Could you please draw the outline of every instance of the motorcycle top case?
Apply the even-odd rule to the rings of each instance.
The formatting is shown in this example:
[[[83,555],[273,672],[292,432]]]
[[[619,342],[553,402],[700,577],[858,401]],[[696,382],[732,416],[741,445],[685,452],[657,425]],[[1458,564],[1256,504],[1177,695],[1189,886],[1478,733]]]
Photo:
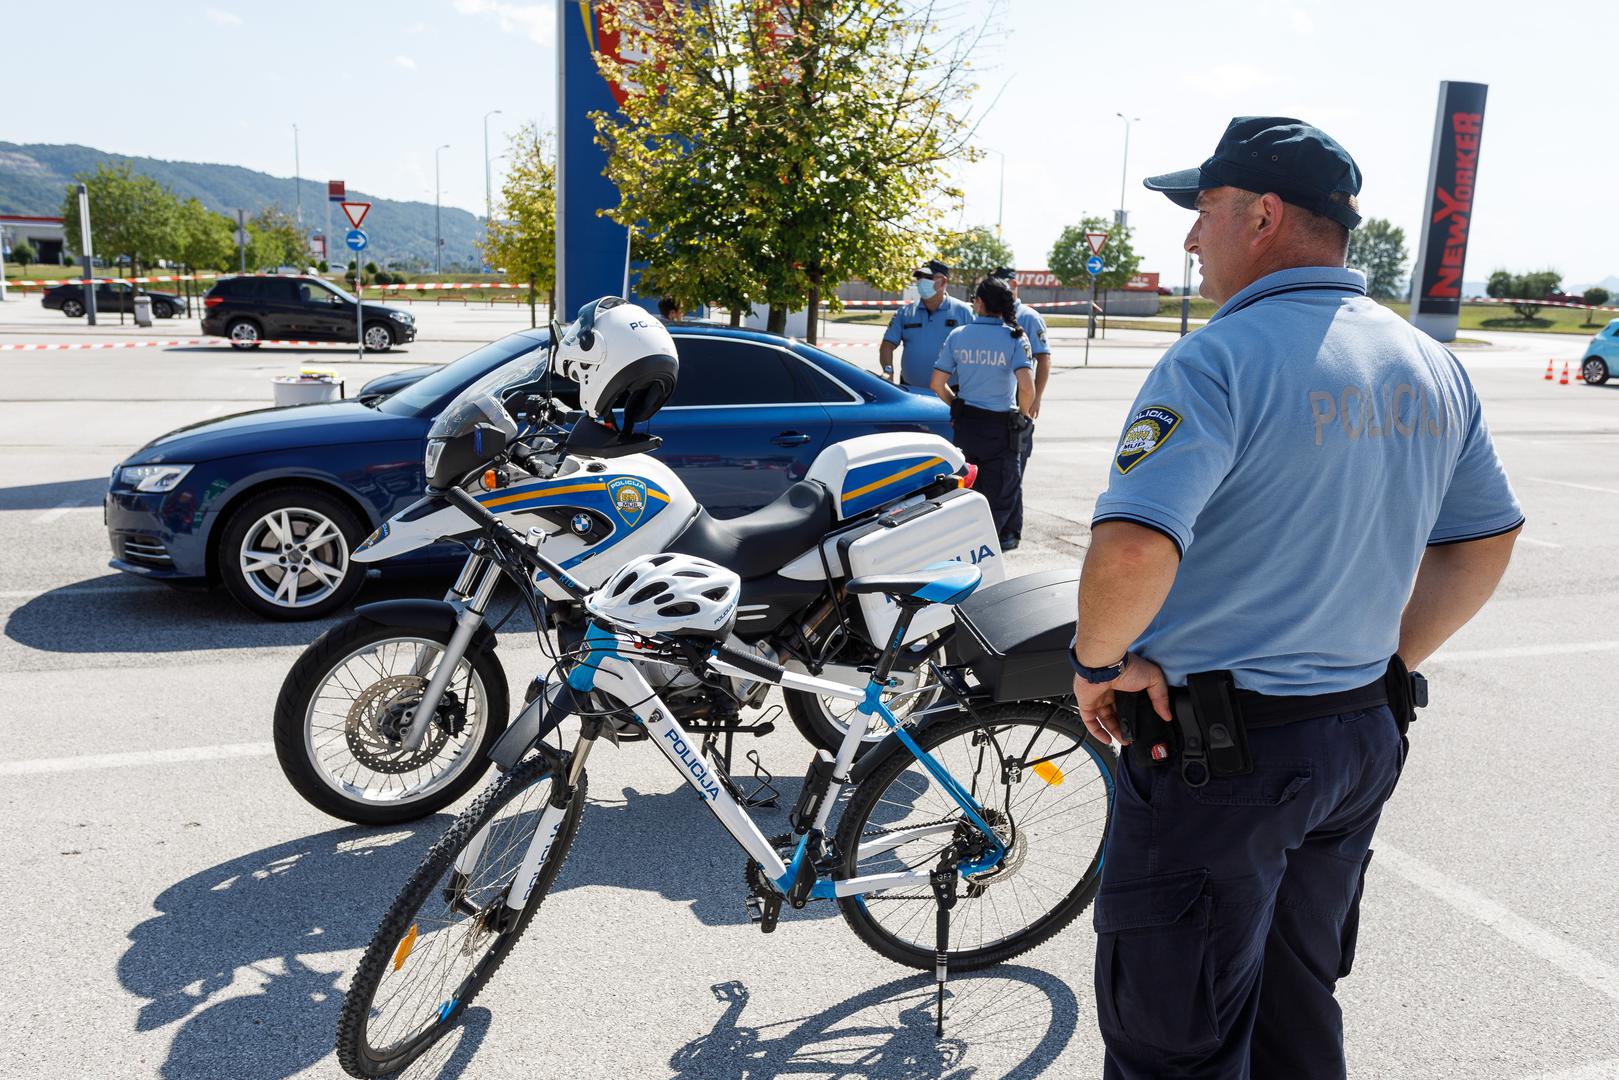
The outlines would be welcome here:
[[[905,573],[944,561],[958,561],[977,566],[983,575],[980,589],[1005,579],[1004,562],[987,500],[977,492],[959,488],[932,499],[909,502],[829,537],[829,564],[847,578],[878,574]],[[881,594],[861,594],[858,599],[870,642],[886,643],[898,615],[897,605]],[[922,609],[914,618],[907,635],[908,642],[948,627],[952,621],[952,607],[936,604]]]
[[[1061,697],[1072,693],[1073,670],[1066,657],[1074,632],[1079,571],[1073,569],[1059,569],[1020,576],[976,591],[953,611],[959,631],[954,642],[955,659],[970,666],[977,679],[995,702]]]
[[[820,483],[833,493],[838,520],[850,519],[924,488],[940,477],[960,471],[966,462],[961,450],[942,438],[931,434],[901,432],[866,435],[831,444],[819,453],[804,478]]]

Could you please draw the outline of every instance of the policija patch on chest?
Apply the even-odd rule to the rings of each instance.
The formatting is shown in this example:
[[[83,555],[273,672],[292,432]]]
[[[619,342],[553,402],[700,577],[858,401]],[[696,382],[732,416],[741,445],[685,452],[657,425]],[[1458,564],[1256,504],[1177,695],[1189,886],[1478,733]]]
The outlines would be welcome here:
[[[1121,439],[1116,456],[1116,466],[1121,474],[1126,474],[1138,463],[1164,444],[1179,426],[1182,418],[1175,412],[1165,407],[1153,405],[1140,410],[1128,425]]]

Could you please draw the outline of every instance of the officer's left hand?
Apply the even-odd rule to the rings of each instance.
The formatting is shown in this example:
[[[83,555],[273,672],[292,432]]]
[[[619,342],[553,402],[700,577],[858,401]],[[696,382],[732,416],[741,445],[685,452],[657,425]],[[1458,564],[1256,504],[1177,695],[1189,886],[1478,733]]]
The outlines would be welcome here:
[[[1088,731],[1099,740],[1128,744],[1130,740],[1124,737],[1116,713],[1114,691],[1146,692],[1157,714],[1167,723],[1172,721],[1167,680],[1159,666],[1131,652],[1124,670],[1117,679],[1105,684],[1092,684],[1076,675],[1074,679],[1074,692],[1079,712]]]
[[[1041,402],[1040,397],[1036,395],[1029,410],[1028,417],[1032,420],[1037,420],[1040,412]]]

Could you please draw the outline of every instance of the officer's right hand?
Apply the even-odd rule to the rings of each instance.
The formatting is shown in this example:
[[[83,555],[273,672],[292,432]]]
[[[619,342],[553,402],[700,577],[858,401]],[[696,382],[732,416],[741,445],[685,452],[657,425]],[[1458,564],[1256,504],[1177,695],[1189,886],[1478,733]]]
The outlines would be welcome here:
[[[1092,684],[1075,675],[1074,692],[1079,713],[1088,731],[1099,740],[1128,744],[1118,720],[1113,691],[1146,692],[1157,714],[1167,723],[1172,722],[1168,684],[1162,669],[1153,662],[1129,652],[1125,669],[1116,680],[1105,684]]]

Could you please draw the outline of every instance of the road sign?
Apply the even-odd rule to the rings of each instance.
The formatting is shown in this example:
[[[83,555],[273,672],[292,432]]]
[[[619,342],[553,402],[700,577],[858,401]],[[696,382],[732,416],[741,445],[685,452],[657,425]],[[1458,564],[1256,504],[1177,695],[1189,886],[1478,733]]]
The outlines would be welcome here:
[[[368,202],[355,202],[345,201],[341,203],[341,207],[354,229],[359,229],[368,213],[372,204]]]
[[[1088,274],[1093,276],[1101,274],[1105,268],[1103,259],[1098,255],[1092,255],[1086,262],[1085,266]]]
[[[328,187],[328,198],[329,202],[343,202],[346,198],[346,188],[345,181],[339,180],[329,180],[327,185]]]
[[[349,231],[346,235],[346,244],[349,249],[357,252],[362,250],[367,246],[368,240],[367,234],[358,228]]]
[[[1109,234],[1105,232],[1087,232],[1085,236],[1093,256],[1098,256],[1103,247],[1109,238]]]

